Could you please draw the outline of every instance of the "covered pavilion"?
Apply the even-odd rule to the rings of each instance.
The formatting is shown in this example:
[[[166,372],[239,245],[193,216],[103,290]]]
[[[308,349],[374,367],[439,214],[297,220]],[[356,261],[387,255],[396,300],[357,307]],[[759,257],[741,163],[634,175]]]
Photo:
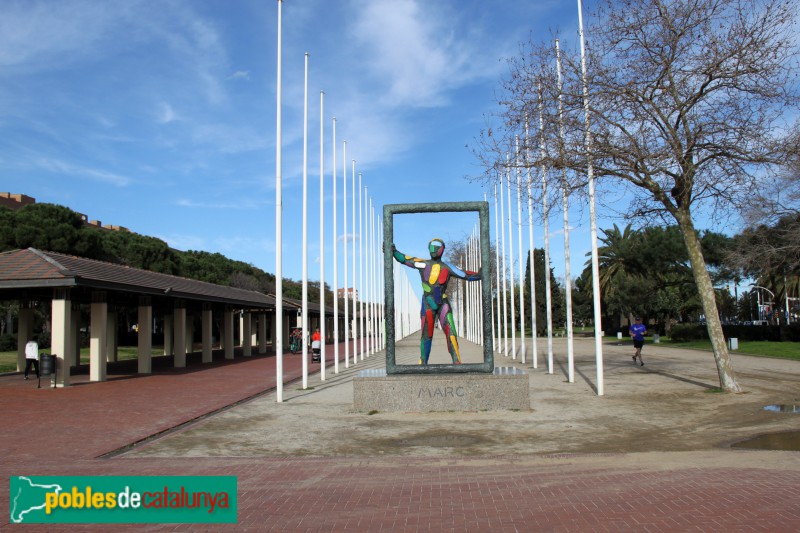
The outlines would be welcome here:
[[[25,367],[24,346],[34,336],[34,307],[49,306],[50,351],[56,358],[56,385],[70,386],[70,369],[79,364],[81,335],[85,332],[89,337],[89,381],[105,381],[108,361],[116,361],[119,329],[117,323],[120,311],[136,309],[136,324],[132,327],[138,347],[138,373],[147,374],[152,372],[152,352],[155,329],[159,327],[158,336],[163,335],[164,355],[172,355],[175,368],[186,367],[186,353],[193,353],[196,324],[199,325],[203,363],[211,363],[215,324],[226,360],[234,357],[234,316],[239,316],[239,342],[243,356],[251,356],[254,345],[262,353],[266,352],[268,337],[275,346],[275,298],[258,292],[225,286],[74,256],[28,248],[0,253],[0,301],[19,301],[18,336],[18,371]],[[297,311],[287,308],[284,323],[288,332],[289,317]],[[86,324],[81,318],[88,312]]]

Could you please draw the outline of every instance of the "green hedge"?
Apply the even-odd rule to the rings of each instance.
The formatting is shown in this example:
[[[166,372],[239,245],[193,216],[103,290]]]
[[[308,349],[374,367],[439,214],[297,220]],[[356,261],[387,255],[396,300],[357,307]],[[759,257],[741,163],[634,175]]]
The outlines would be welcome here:
[[[800,323],[780,326],[724,325],[723,331],[726,338],[737,338],[742,341],[800,342]],[[707,326],[698,324],[677,324],[670,331],[670,340],[677,342],[686,342],[696,340],[708,340]]]
[[[0,352],[13,351],[17,351],[17,339],[16,335],[4,334],[0,336]]]

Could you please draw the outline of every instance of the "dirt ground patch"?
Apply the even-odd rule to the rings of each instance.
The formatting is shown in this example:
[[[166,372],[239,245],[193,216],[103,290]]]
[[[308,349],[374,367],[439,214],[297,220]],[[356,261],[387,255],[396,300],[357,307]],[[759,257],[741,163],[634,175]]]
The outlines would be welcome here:
[[[651,343],[644,348],[645,366],[633,365],[630,345],[605,344],[604,349],[604,396],[595,394],[597,379],[593,341],[575,338],[575,382],[569,384],[565,340],[554,340],[553,374],[548,373],[544,342],[539,340],[538,368],[532,368],[529,352],[527,362],[496,354],[495,365],[525,368],[530,374],[531,411],[415,413],[361,413],[353,411],[352,376],[364,368],[383,368],[382,352],[336,374],[329,370],[325,383],[316,375],[309,378],[309,389],[303,390],[299,383],[287,384],[281,405],[272,393],[224,412],[125,454],[140,457],[197,456],[244,457],[267,456],[423,456],[427,457],[478,456],[534,456],[566,454],[619,454],[661,452],[698,452],[707,460],[735,461],[734,457],[720,458],[720,449],[736,454],[729,444],[761,434],[800,430],[800,414],[768,411],[763,407],[773,404],[800,404],[800,362],[734,355],[734,366],[743,394],[714,393],[719,382],[711,353],[671,348]],[[787,452],[787,468],[800,469],[800,452]],[[462,341],[465,359],[480,356],[480,348]],[[413,358],[414,338],[404,347]]]

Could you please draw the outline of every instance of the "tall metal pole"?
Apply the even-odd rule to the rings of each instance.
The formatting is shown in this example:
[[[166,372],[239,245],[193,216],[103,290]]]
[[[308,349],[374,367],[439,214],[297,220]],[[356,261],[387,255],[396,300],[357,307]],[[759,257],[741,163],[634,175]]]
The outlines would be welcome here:
[[[532,346],[532,366],[534,369],[538,368],[538,343],[537,320],[537,306],[535,286],[535,249],[534,242],[533,219],[532,179],[531,175],[529,151],[530,141],[528,120],[526,116],[525,126],[526,142],[525,154],[527,174],[527,191],[529,234],[529,250],[530,278]]]
[[[512,355],[512,359],[516,359],[517,350],[516,345],[516,313],[514,273],[513,229],[512,220],[511,187],[511,175],[508,163],[508,156],[507,159],[507,186],[508,208],[508,215],[507,219],[508,225],[509,263],[510,300],[511,314],[511,333],[512,339],[511,343]]]
[[[345,333],[344,337],[345,349],[345,368],[349,368],[349,304],[347,294],[348,272],[347,241],[347,173],[346,150],[347,141],[343,141],[343,177],[342,181],[343,185],[343,220],[344,232],[343,247],[344,269],[344,327]]]
[[[585,47],[582,16],[582,1],[578,0],[582,77],[586,135],[588,186],[590,205],[590,219],[592,254],[593,303],[594,311],[597,394],[600,396],[604,395],[604,384],[602,334],[602,317],[600,295],[599,270],[599,256],[597,242],[597,231],[595,197],[595,189],[593,167],[591,156],[592,146],[592,138],[590,126],[590,112],[588,94],[587,74],[585,54]]]
[[[503,333],[504,337],[503,344],[503,352],[504,356],[508,357],[508,317],[507,286],[507,278],[505,244],[505,228],[501,225],[501,262],[503,297]],[[501,211],[501,221],[505,220],[504,195],[504,173],[501,173],[500,199]]]
[[[364,195],[367,199],[367,230],[369,237],[367,240],[367,286],[369,289],[369,293],[367,297],[367,327],[369,328],[367,340],[367,357],[375,353],[375,306],[371,304],[375,301],[375,223],[374,216],[372,212],[372,198],[369,194],[369,187],[364,187]]]
[[[547,173],[543,162],[540,167],[543,194],[542,196],[543,202],[544,246],[544,270],[546,305],[546,311],[548,342],[547,344],[548,348],[547,358],[548,368],[548,374],[553,374],[553,338],[552,315],[551,273],[550,268],[549,237],[549,209],[547,197]],[[544,126],[542,89],[539,85],[539,111],[540,133],[540,151],[542,163],[545,159]]]
[[[525,324],[524,275],[525,265],[522,242],[522,222],[521,199],[521,193],[522,189],[519,150],[519,139],[517,135],[516,142],[516,162],[517,184],[517,218],[519,261],[519,291],[520,319],[521,361],[524,365],[526,361]]]
[[[357,305],[356,286],[356,271],[357,267],[356,256],[356,211],[355,178],[356,175],[355,170],[356,159],[352,159],[352,166],[352,229],[353,234],[352,243],[352,280],[351,289],[353,320],[352,326],[353,336],[353,364],[357,364],[358,340],[358,317],[356,316],[358,311]]]
[[[325,248],[324,243],[324,136],[324,92],[320,90],[320,157],[319,155],[320,174],[319,197],[320,201],[319,224],[320,254],[320,331],[321,335],[320,346],[320,377],[321,381],[325,381],[326,377],[326,320],[325,297],[325,287],[324,252]]]
[[[303,152],[303,167],[302,220],[302,317],[302,388],[307,390],[308,382],[308,347],[307,343],[308,335],[308,256],[307,252],[308,244],[308,64],[309,54],[305,52],[304,79]]]
[[[501,336],[501,296],[500,292],[501,288],[500,279],[500,243],[498,217],[498,188],[495,182],[494,191],[494,204],[495,226],[495,262],[496,284],[496,306],[497,334],[494,346],[497,352],[501,352],[500,334]]]
[[[333,244],[332,248],[333,252],[332,258],[333,262],[333,284],[332,288],[333,294],[333,334],[334,356],[334,373],[338,374],[339,370],[339,325],[338,302],[338,255],[337,204],[337,180],[336,169],[336,117],[332,118],[332,151],[333,161],[332,182],[333,198],[332,202],[333,208]]]
[[[364,259],[364,243],[363,204],[364,198],[362,184],[362,173],[359,172],[359,242],[358,246],[359,252],[359,307],[360,313],[359,320],[361,336],[360,343],[360,359],[364,361],[365,343],[365,314],[364,299],[365,295],[364,274],[364,268],[365,264]]]
[[[276,401],[280,404],[283,400],[283,316],[282,285],[282,136],[281,94],[282,82],[282,0],[278,0],[278,15],[277,19],[278,25],[277,35],[278,39],[277,50],[276,132],[276,265],[275,269],[276,289],[276,321],[275,344],[274,348],[276,353]]]
[[[572,329],[572,306],[570,262],[569,224],[568,207],[568,188],[566,174],[566,166],[562,164],[562,193],[564,228],[565,281],[566,319],[566,327],[568,362],[568,383],[574,383],[574,353]],[[563,91],[559,40],[555,39],[558,82],[558,106],[560,135],[562,147],[565,142],[565,136],[563,118]]]

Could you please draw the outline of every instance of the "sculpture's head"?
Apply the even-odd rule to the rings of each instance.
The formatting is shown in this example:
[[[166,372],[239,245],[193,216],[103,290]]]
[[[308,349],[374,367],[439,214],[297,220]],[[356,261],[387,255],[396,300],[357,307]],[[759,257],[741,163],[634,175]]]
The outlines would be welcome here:
[[[444,253],[445,247],[445,242],[438,238],[433,238],[429,243],[429,251],[432,259],[440,259]]]

